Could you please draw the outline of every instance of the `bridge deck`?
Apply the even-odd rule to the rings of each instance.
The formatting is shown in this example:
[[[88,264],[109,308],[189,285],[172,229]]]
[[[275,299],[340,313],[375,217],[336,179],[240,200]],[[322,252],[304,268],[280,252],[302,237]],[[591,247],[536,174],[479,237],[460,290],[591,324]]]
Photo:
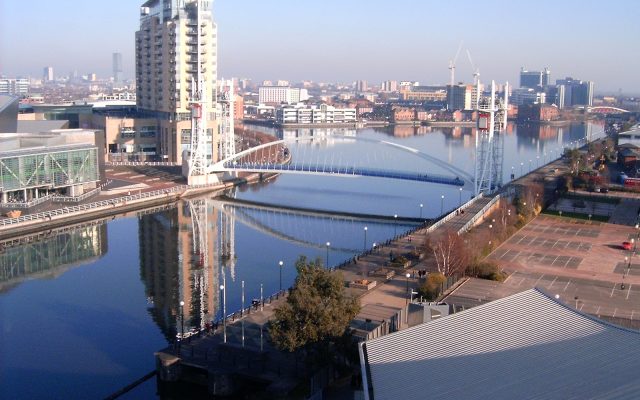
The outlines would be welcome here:
[[[336,167],[323,165],[305,164],[252,163],[224,163],[224,169],[231,170],[249,172],[275,172],[282,173],[287,172],[317,174],[376,177],[434,183],[457,186],[465,186],[464,181],[459,177],[450,177],[442,175],[432,174],[423,174],[356,167]]]

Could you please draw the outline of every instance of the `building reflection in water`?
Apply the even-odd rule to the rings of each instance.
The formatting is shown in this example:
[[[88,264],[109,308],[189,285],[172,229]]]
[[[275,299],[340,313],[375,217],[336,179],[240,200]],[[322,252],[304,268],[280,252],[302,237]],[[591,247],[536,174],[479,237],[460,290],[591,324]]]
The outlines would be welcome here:
[[[93,224],[57,229],[0,243],[0,293],[7,291],[24,281],[30,279],[55,278],[71,268],[93,262],[107,253],[108,246],[106,225],[102,222]]]
[[[144,283],[147,297],[152,305],[149,310],[153,319],[160,328],[168,341],[173,341],[184,324],[184,331],[203,328],[218,316],[220,287],[225,278],[219,274],[221,264],[224,260],[226,264],[232,266],[235,259],[232,237],[234,232],[232,226],[221,227],[221,222],[233,225],[233,222],[218,214],[208,199],[195,199],[181,202],[173,209],[154,214],[141,216],[139,220],[140,261],[141,277]]]

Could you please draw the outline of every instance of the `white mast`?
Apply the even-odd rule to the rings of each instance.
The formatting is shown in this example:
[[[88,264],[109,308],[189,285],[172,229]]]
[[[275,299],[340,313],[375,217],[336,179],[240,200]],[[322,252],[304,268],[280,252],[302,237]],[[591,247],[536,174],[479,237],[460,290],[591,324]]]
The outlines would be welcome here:
[[[207,132],[208,112],[207,105],[208,95],[205,83],[204,74],[202,64],[204,60],[202,59],[203,45],[202,40],[203,36],[202,5],[202,0],[198,0],[196,5],[197,21],[197,28],[196,43],[197,47],[196,56],[196,79],[192,78],[192,89],[190,102],[192,126],[191,133],[191,146],[190,150],[188,178],[189,184],[193,184],[195,181],[193,177],[206,175],[207,159],[207,153],[206,149],[207,141]]]

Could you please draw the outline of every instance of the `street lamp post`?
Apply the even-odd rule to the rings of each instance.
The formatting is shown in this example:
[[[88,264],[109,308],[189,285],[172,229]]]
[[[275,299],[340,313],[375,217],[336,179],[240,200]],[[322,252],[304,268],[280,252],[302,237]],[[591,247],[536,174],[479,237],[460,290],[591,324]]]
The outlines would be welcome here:
[[[396,214],[394,214],[394,239],[397,235],[397,219],[398,215]]]
[[[446,196],[442,195],[441,196],[441,216],[444,212],[444,197]]]
[[[222,306],[223,306],[222,316],[223,320],[223,341],[225,344],[227,339],[226,324],[226,289],[225,285],[220,285],[220,288],[222,292],[223,296]]]
[[[329,268],[329,249],[331,244],[330,242],[326,242],[326,268]]]
[[[243,316],[245,308],[245,282],[243,279],[241,282],[241,316]]]
[[[363,251],[366,251],[367,241],[367,232],[368,228],[366,225],[364,228],[364,238]]]
[[[422,219],[423,213],[423,204],[421,203],[419,204],[420,210],[420,219]]]
[[[521,169],[520,168],[521,173],[521,177],[523,174],[523,162],[520,163]]]
[[[282,277],[283,261],[279,261],[279,289],[281,293],[282,291]]]
[[[180,341],[181,343],[184,337],[184,309],[183,311],[184,305],[184,301],[180,301],[180,312],[181,326]]]
[[[406,276],[406,293],[407,295],[406,300],[406,304],[410,303],[409,302],[409,283],[410,273],[406,273],[405,278]]]
[[[533,171],[532,170],[532,161],[530,158],[529,163],[529,172]]]
[[[243,279],[241,282],[241,302],[242,306],[241,311],[241,316],[245,315],[244,314],[245,304],[245,283]],[[242,330],[241,335],[242,341],[242,345],[244,348],[245,342],[245,320],[243,317],[241,326]]]
[[[462,205],[462,190],[463,190],[461,186],[459,189],[459,207],[463,206]]]

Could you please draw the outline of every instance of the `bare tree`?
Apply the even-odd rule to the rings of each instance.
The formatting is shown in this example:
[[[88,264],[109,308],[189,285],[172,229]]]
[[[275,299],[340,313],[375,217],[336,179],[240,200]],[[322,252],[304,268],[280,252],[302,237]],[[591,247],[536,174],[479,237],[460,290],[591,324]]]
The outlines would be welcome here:
[[[446,231],[435,240],[431,246],[437,266],[438,272],[446,276],[451,276],[458,272],[464,271],[469,261],[469,253],[462,238],[455,231]]]

